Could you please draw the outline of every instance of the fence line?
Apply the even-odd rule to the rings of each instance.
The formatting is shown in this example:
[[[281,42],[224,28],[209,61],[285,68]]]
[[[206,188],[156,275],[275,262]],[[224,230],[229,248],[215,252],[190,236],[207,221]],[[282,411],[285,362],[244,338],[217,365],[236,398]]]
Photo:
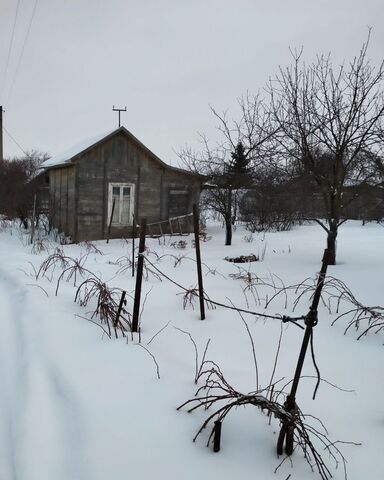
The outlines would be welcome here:
[[[183,233],[182,227],[181,220],[188,219],[193,217],[192,211],[191,213],[184,215],[179,216],[171,217],[167,219],[149,223],[147,225],[148,232],[150,236],[177,235],[184,236],[189,234],[190,232]],[[162,225],[164,225],[164,230],[169,226],[170,234],[164,233]],[[158,229],[158,233],[153,233],[153,230],[157,227]],[[140,228],[140,224],[136,224],[136,228]],[[175,221],[177,223],[175,226]]]
[[[291,317],[284,315],[269,315],[264,313],[258,312],[253,311],[240,308],[215,301],[209,298],[204,295],[203,298],[207,303],[243,313],[244,313],[269,319],[281,320],[284,324],[288,322],[293,323],[300,328],[303,329],[303,327],[296,321],[301,320],[305,320],[306,316],[295,317]],[[199,293],[185,287],[174,280],[166,274],[159,269],[154,263],[150,261],[148,257],[143,254],[141,254],[145,260],[147,262],[156,270],[158,274],[165,278],[172,283],[185,292],[195,296],[199,298]]]

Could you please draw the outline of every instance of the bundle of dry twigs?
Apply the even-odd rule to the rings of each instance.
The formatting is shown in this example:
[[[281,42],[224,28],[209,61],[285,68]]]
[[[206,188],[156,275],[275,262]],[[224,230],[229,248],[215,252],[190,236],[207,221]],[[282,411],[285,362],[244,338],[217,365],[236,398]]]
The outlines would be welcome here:
[[[317,470],[323,480],[329,480],[332,476],[329,468],[324,460],[323,455],[319,453],[319,446],[323,448],[334,462],[336,468],[341,462],[346,476],[346,462],[344,457],[337,445],[344,442],[332,442],[328,437],[328,433],[323,423],[317,418],[311,415],[306,415],[297,407],[294,413],[287,410],[284,403],[280,403],[276,400],[282,392],[275,389],[275,385],[271,385],[261,390],[243,394],[231,386],[216,363],[207,360],[203,362],[196,380],[204,382],[196,392],[195,397],[178,406],[178,411],[186,406],[189,413],[199,409],[207,410],[215,406],[215,410],[206,419],[197,432],[193,440],[195,441],[208,425],[212,425],[211,431],[208,437],[207,446],[211,444],[220,444],[220,440],[216,437],[221,435],[221,424],[228,414],[239,406],[253,406],[265,413],[278,419],[282,423],[290,425],[294,431],[294,448],[302,451],[307,462],[312,470]],[[308,423],[308,419],[314,420],[317,426]],[[286,456],[275,470],[277,470],[286,459]]]

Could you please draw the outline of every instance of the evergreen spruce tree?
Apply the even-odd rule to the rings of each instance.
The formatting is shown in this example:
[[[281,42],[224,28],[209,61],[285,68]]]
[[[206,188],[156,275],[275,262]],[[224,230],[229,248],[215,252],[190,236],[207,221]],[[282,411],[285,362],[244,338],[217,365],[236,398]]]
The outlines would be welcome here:
[[[232,226],[236,220],[237,212],[237,203],[238,190],[242,188],[246,188],[250,185],[251,181],[250,161],[243,145],[240,141],[231,154],[231,161],[226,163],[221,178],[217,179],[217,183],[223,190],[223,196],[222,201],[224,209],[224,215],[226,230],[226,245],[231,245],[232,237]]]

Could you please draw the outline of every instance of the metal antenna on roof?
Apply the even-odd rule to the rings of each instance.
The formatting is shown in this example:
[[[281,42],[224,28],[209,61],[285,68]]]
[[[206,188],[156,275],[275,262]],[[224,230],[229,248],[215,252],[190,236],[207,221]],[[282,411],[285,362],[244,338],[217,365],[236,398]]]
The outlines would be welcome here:
[[[115,108],[113,105],[113,111],[117,111],[118,113],[118,125],[119,129],[121,125],[120,118],[121,112],[125,112],[127,111],[127,107],[125,105],[124,109],[122,108]]]

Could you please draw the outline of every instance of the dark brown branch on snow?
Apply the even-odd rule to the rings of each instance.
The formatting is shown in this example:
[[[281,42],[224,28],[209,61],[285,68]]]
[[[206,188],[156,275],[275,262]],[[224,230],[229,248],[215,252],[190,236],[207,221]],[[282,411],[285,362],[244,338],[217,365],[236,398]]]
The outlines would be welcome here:
[[[294,430],[295,449],[300,449],[311,469],[317,471],[323,480],[329,480],[332,476],[330,471],[318,449],[318,445],[326,450],[337,467],[341,461],[346,479],[346,462],[344,457],[337,445],[344,442],[337,441],[331,442],[328,438],[327,432],[321,421],[315,417],[303,414],[298,407],[294,413],[287,410],[284,404],[280,404],[272,398],[268,398],[263,392],[271,387],[262,390],[243,394],[235,389],[227,382],[218,366],[213,362],[206,360],[198,376],[198,380],[203,380],[203,385],[197,389],[195,398],[188,400],[178,407],[178,411],[184,407],[190,413],[198,409],[207,410],[212,407],[217,407],[206,419],[197,432],[193,440],[195,441],[207,426],[212,425],[211,431],[208,437],[207,446],[213,441],[217,444],[219,440],[216,435],[222,435],[217,430],[218,421],[222,425],[223,421],[230,412],[240,406],[253,406],[278,419],[282,424],[291,425]],[[313,418],[319,422],[320,428],[308,423],[307,418]]]

